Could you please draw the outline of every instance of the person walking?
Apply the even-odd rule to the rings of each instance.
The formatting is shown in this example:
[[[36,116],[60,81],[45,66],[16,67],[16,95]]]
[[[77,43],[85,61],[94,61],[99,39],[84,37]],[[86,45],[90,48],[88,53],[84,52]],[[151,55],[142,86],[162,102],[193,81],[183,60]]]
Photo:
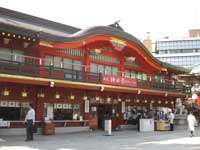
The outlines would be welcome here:
[[[192,112],[191,111],[187,117],[188,127],[188,128],[191,134],[190,136],[193,137],[194,135],[195,127],[196,119]]]
[[[170,131],[173,131],[174,129],[174,115],[171,110],[169,110],[168,121],[169,119],[170,127]]]
[[[29,105],[29,110],[26,115],[25,119],[26,129],[26,140],[24,141],[28,141],[33,140],[33,129],[35,121],[35,110],[33,108],[32,104]]]

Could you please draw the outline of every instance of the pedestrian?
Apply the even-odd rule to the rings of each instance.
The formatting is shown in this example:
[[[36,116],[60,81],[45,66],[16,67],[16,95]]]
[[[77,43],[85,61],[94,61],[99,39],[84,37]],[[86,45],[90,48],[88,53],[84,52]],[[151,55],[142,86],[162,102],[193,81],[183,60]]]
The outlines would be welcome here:
[[[29,105],[29,110],[26,115],[25,119],[26,129],[26,140],[24,141],[28,141],[33,140],[33,129],[35,122],[35,110],[33,108],[32,104]]]
[[[174,129],[174,113],[173,115],[172,110],[169,110],[168,121],[169,119],[170,127],[170,131],[173,131]]]
[[[190,112],[187,117],[188,127],[189,130],[191,134],[190,136],[193,137],[194,135],[195,127],[196,119],[192,112]]]

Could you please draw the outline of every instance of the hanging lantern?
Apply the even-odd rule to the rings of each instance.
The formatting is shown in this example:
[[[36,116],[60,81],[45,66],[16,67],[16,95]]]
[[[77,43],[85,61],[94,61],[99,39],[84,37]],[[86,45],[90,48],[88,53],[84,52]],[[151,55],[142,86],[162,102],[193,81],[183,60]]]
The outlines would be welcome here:
[[[4,37],[3,42],[5,45],[9,44],[10,39],[6,38],[5,39]]]
[[[73,96],[72,94],[70,97],[71,100],[74,100],[75,98],[74,94]]]
[[[107,99],[107,103],[110,103],[111,102],[111,98],[109,96]]]
[[[121,102],[122,101],[120,97],[118,97],[117,101],[118,99],[118,102]]]
[[[155,104],[154,100],[151,100],[152,105],[154,102]]]
[[[56,99],[60,99],[60,94],[57,93],[55,96]]]
[[[85,96],[84,95],[83,100],[87,100],[87,96]]]
[[[147,100],[143,101],[146,103],[147,103]]]
[[[25,89],[22,93],[22,97],[27,97],[28,95],[28,94]]]
[[[99,101],[100,99],[97,95],[95,98],[96,101]]]
[[[159,99],[158,103],[161,104],[161,101]]]
[[[168,104],[168,101],[165,101],[165,104]]]
[[[139,103],[140,101],[141,100],[137,99],[136,102]]]
[[[10,91],[5,88],[2,94],[4,95],[2,96],[9,96],[10,92]]]

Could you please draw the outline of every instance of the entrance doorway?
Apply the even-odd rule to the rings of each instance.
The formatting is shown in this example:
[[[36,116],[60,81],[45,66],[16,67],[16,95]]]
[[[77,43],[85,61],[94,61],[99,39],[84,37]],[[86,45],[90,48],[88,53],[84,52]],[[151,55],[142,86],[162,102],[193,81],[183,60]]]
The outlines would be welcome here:
[[[104,129],[104,123],[105,119],[111,118],[112,114],[112,105],[110,104],[99,104],[98,106],[97,104],[97,108],[98,122],[98,128],[100,129]]]

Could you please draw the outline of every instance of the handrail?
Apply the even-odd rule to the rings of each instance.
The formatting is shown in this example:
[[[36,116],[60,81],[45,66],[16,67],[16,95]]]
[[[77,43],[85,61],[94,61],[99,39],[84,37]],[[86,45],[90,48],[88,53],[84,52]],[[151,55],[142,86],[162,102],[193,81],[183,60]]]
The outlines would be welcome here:
[[[34,77],[40,77],[54,79],[64,80],[77,81],[84,82],[97,83],[102,84],[102,75],[98,73],[86,72],[78,70],[74,70],[70,69],[60,68],[52,66],[48,66],[37,64],[31,64],[24,62],[14,61],[2,59],[0,59],[0,73],[29,76]],[[186,87],[177,85],[178,81],[175,85],[169,82],[165,83],[160,83],[152,81],[143,81],[136,79],[137,83],[135,87],[147,89],[153,89],[165,91],[184,92],[190,92],[188,88]]]

